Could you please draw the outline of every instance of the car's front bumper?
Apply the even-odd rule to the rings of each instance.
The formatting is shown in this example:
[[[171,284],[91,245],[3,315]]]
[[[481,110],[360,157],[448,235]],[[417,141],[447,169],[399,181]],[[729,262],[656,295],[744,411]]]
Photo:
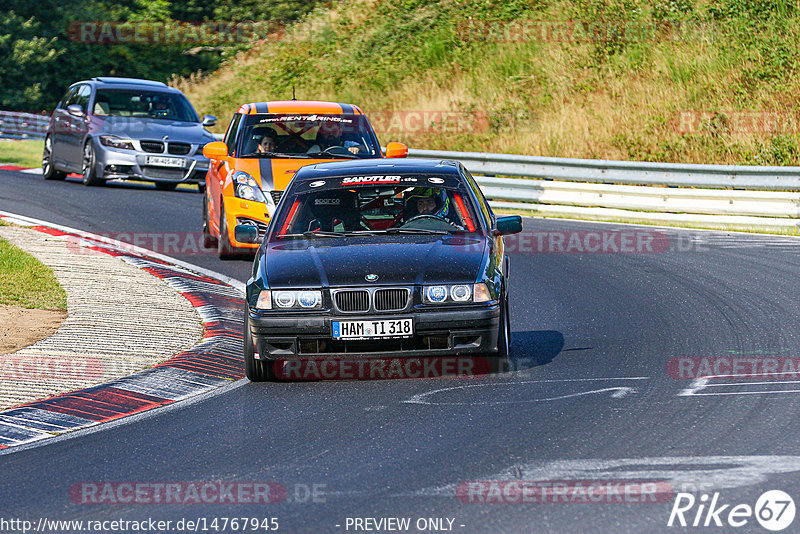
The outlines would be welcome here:
[[[494,303],[489,306],[427,310],[416,309],[410,312],[396,314],[360,315],[336,315],[326,312],[315,315],[285,315],[260,314],[249,311],[247,316],[255,347],[260,359],[269,360],[314,357],[366,358],[385,357],[456,356],[495,352],[497,348],[500,314],[499,304]],[[331,322],[335,320],[373,320],[378,319],[400,319],[409,318],[413,320],[414,334],[411,338],[358,340],[337,340],[333,338]]]
[[[170,154],[157,154],[134,150],[125,150],[109,147],[95,141],[96,169],[96,175],[107,180],[118,179],[137,180],[166,183],[189,183],[204,184],[210,161],[200,153],[189,155],[178,156]],[[176,157],[184,160],[182,168],[148,165],[148,158],[152,156]],[[190,154],[199,149],[193,145]]]
[[[246,200],[233,196],[223,196],[224,210],[228,232],[228,239],[232,246],[242,250],[249,249],[254,252],[260,245],[261,240],[265,237],[270,220],[269,209],[268,205],[264,203]],[[248,224],[258,227],[258,243],[243,243],[236,240],[234,231],[237,224]]]

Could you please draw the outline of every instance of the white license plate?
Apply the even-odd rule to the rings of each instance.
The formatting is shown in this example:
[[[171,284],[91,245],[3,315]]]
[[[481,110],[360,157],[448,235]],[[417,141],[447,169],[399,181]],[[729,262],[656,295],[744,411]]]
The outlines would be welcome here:
[[[412,319],[387,319],[385,320],[343,321],[332,321],[332,337],[336,339],[360,339],[412,337],[413,333],[413,323]]]
[[[146,164],[156,166],[169,167],[184,168],[186,159],[175,157],[153,156],[147,156],[146,160]]]

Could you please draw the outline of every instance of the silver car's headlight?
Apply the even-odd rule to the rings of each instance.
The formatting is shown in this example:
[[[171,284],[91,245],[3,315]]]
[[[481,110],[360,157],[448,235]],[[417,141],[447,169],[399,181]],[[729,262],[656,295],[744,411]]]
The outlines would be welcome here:
[[[483,283],[471,284],[441,285],[425,286],[423,289],[423,302],[426,304],[443,304],[487,302],[491,299],[487,286]]]
[[[132,139],[120,137],[115,135],[103,135],[99,137],[99,138],[102,145],[118,149],[134,150]]]
[[[242,199],[256,202],[265,203],[266,199],[257,182],[252,176],[242,171],[238,171],[233,174],[232,180],[233,180],[235,196]]]

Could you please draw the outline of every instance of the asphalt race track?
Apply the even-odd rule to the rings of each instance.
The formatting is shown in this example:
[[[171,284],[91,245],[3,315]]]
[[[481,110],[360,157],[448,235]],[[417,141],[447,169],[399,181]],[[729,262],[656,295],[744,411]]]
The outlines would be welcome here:
[[[516,239],[511,256],[513,351],[510,371],[472,378],[296,382],[252,384],[244,379],[210,396],[92,432],[0,455],[0,509],[4,518],[102,520],[170,520],[231,517],[278,518],[280,532],[357,532],[352,518],[411,518],[411,532],[434,531],[432,522],[415,529],[417,519],[444,518],[443,526],[462,533],[682,531],[666,526],[677,492],[684,490],[731,506],[719,516],[722,521],[736,504],[754,505],[763,492],[778,489],[800,498],[800,398],[799,375],[786,371],[800,352],[800,283],[800,239],[534,219],[525,219],[525,237]],[[88,189],[76,181],[46,182],[36,175],[0,171],[0,209],[96,233],[183,233],[200,231],[201,195],[195,192],[164,192],[131,184]],[[276,504],[83,503],[75,488],[102,488],[104,483],[208,482],[278,484],[287,494]],[[622,483],[638,487],[655,483],[668,490],[640,503],[635,496],[591,502],[556,496],[543,503],[500,502],[489,493],[464,494],[464,488],[487,487],[543,482],[564,484]],[[213,254],[168,254],[244,281],[249,275],[249,261],[220,262]],[[701,364],[726,374],[757,371],[758,377],[691,380]],[[766,532],[752,516],[738,532]],[[694,533],[731,531],[727,526],[687,528]],[[773,364],[786,373],[766,372]],[[693,522],[697,505],[685,517]],[[798,531],[799,518],[788,531]]]

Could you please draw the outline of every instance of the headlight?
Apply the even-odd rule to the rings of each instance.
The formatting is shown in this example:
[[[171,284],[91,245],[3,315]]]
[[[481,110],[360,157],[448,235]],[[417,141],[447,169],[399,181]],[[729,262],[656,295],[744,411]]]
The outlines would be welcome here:
[[[102,145],[110,147],[119,149],[134,150],[133,144],[131,139],[119,137],[114,135],[104,135],[99,137],[100,141]]]
[[[234,192],[236,197],[246,200],[263,203],[267,202],[264,195],[255,179],[245,172],[238,171],[234,173],[232,178],[234,186]]]
[[[487,287],[483,282],[476,284],[441,285],[431,286],[425,286],[423,289],[423,302],[426,304],[460,303],[487,302],[492,300]]]
[[[318,309],[322,307],[322,295],[321,291],[315,290],[262,290],[259,296],[256,307],[259,309]]]
[[[457,285],[452,287],[450,291],[450,295],[453,301],[458,302],[465,302],[470,300],[472,292],[470,286],[466,285]]]

